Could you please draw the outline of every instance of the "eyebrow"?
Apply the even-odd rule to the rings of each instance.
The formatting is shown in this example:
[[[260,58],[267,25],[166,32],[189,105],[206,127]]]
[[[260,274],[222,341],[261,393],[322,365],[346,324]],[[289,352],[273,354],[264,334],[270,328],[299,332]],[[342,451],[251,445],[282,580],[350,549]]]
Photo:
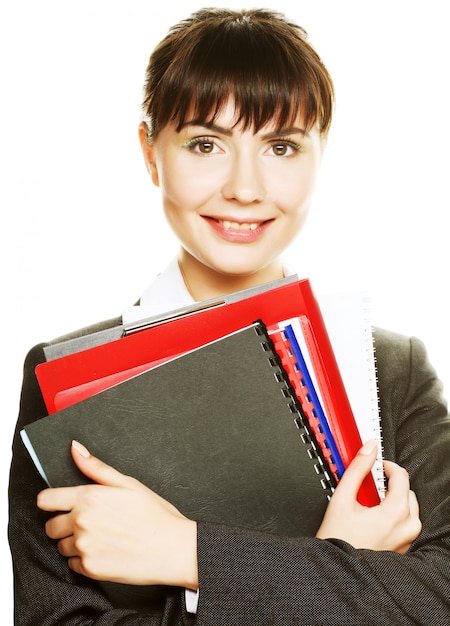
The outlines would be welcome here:
[[[233,128],[226,128],[218,125],[213,122],[209,122],[197,120],[194,120],[183,123],[180,129],[190,126],[199,126],[226,136],[232,136],[233,132]],[[266,140],[275,139],[284,136],[295,134],[301,134],[306,137],[308,134],[305,129],[298,127],[290,127],[288,128],[276,130],[262,135],[262,138]]]
[[[273,139],[278,138],[284,136],[295,134],[301,134],[306,137],[308,134],[306,130],[302,128],[298,127],[289,127],[291,128],[281,129],[263,135],[263,139]]]

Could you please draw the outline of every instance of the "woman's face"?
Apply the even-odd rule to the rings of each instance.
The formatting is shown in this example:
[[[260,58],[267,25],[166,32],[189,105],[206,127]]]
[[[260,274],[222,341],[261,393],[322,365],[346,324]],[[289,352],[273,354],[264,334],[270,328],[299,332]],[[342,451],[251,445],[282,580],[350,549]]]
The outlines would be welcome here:
[[[235,111],[230,102],[217,117],[213,124],[195,120],[187,121],[178,133],[175,124],[167,125],[161,130],[153,144],[147,144],[141,128],[141,139],[146,160],[153,182],[161,188],[164,209],[168,222],[181,243],[183,255],[212,272],[225,276],[270,275],[270,267],[280,269],[280,255],[302,228],[309,210],[324,147],[324,140],[315,128],[306,133],[300,116],[290,128],[278,128],[271,122],[256,133],[251,128],[244,130],[240,124],[235,125]]]

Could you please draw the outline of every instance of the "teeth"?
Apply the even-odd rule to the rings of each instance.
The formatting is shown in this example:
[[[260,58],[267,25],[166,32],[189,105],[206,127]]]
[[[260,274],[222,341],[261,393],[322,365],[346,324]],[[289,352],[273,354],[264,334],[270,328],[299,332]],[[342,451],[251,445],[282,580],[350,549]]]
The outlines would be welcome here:
[[[224,228],[224,229],[229,230],[227,229],[242,230],[255,230],[259,227],[259,223],[243,223],[233,222],[226,220],[220,222]]]

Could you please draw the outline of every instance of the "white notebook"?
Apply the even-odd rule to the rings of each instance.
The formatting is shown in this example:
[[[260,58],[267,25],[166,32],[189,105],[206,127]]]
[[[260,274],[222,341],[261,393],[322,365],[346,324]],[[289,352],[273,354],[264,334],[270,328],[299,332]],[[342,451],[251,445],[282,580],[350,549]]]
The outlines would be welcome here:
[[[378,457],[373,470],[373,475],[381,500],[385,493],[385,484],[383,466],[383,453],[376,367],[376,357],[374,347],[369,296],[362,292],[343,293],[316,295],[318,300],[354,415],[363,442],[373,438],[378,441]]]

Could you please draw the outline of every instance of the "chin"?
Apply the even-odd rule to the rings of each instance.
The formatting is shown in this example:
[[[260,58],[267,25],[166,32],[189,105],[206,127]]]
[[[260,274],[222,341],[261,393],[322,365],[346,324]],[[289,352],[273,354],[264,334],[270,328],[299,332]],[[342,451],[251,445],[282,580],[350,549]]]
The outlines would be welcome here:
[[[230,278],[234,278],[250,276],[257,273],[263,269],[262,267],[255,267],[249,264],[235,263],[230,262],[230,263],[219,266],[212,266],[211,269],[221,275],[225,277],[229,276]]]
[[[269,270],[270,263],[258,264],[250,263],[234,262],[230,261],[229,263],[210,268],[225,278],[235,279],[256,277],[261,273],[270,273]]]

